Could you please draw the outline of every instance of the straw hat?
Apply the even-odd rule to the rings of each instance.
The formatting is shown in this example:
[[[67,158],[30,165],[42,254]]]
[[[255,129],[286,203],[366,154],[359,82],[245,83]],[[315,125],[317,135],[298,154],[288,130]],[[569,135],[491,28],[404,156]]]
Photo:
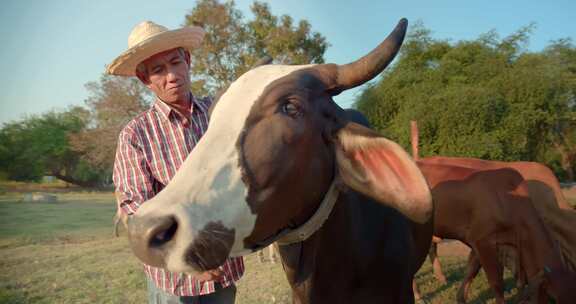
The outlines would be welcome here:
[[[137,65],[146,59],[158,53],[178,47],[183,47],[190,50],[199,47],[204,37],[204,32],[202,28],[196,26],[186,27],[175,30],[169,30],[165,27],[149,21],[144,21],[135,26],[128,38],[128,49],[115,59],[111,64],[107,66],[106,72],[113,75],[130,76],[135,76],[136,69]]]

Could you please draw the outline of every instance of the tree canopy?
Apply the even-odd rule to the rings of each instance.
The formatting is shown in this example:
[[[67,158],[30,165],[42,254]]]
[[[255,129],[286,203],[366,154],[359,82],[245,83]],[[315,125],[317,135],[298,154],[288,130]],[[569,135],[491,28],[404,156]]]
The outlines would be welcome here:
[[[576,47],[567,39],[552,42],[542,52],[530,52],[526,50],[533,26],[524,27],[509,36],[501,38],[493,30],[473,40],[453,43],[432,38],[429,30],[419,23],[411,30],[395,64],[386,71],[380,81],[364,90],[354,105],[366,114],[375,127],[406,147],[409,146],[409,120],[418,120],[422,156],[438,155],[472,157],[507,161],[524,160],[544,162],[566,177],[573,179],[574,158],[576,151],[574,126],[576,122]]]
[[[206,33],[202,47],[194,51],[192,55],[192,67],[193,91],[200,93],[213,93],[219,88],[231,82],[245,72],[256,62],[261,58],[267,55],[272,57],[276,63],[293,64],[324,63],[323,55],[329,44],[321,34],[313,31],[309,22],[305,20],[296,21],[288,15],[276,16],[271,13],[270,8],[266,3],[256,1],[251,5],[251,10],[254,15],[253,20],[246,21],[241,13],[235,6],[233,0],[222,3],[216,0],[200,0],[192,10],[185,16],[185,25],[199,25],[203,27]]]
[[[74,107],[65,111],[53,111],[28,117],[19,121],[6,124],[0,130],[0,169],[10,180],[36,181],[48,174],[69,183],[89,187],[110,185],[118,134],[127,122],[145,109],[149,102],[149,97],[145,89],[138,80],[111,76],[103,76],[100,81],[86,84],[90,95],[86,102],[87,107]]]
[[[150,104],[151,97],[149,92],[137,79],[112,76],[107,75],[101,77],[100,82],[91,82],[85,85],[90,94],[85,103],[88,110],[86,127],[77,132],[70,134],[70,145],[72,150],[80,154],[83,160],[87,162],[91,167],[107,176],[107,182],[111,182],[112,167],[114,162],[118,136],[123,127],[132,119],[145,110]]]
[[[75,107],[65,112],[49,112],[42,115],[32,116],[20,121],[7,124],[0,130],[0,167],[11,180],[38,180],[47,175],[51,175],[68,182],[75,184],[89,186],[96,185],[97,176],[87,168],[87,164],[81,160],[79,154],[70,149],[69,140],[69,135],[84,129],[87,115],[86,109]]]

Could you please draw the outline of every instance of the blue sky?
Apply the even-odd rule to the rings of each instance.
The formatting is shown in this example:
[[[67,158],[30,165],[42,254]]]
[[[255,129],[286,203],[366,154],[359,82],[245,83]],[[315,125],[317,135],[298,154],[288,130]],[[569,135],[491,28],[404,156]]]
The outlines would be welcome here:
[[[143,20],[151,20],[171,28],[181,27],[185,15],[194,5],[195,1],[101,0],[97,1],[79,0],[4,0],[0,10],[0,35],[2,42],[0,49],[0,124],[23,117],[23,115],[41,113],[54,109],[63,110],[70,105],[82,105],[88,94],[84,87],[85,83],[98,80],[109,62],[126,48],[128,35],[134,25]],[[440,0],[432,1],[394,1],[376,0],[372,1],[306,0],[268,1],[275,15],[288,14],[297,20],[305,18],[311,23],[313,29],[323,34],[331,44],[325,55],[327,62],[346,63],[366,53],[383,39],[401,17],[407,17],[412,23],[420,19],[433,33],[433,37],[455,41],[475,38],[493,28],[503,37],[532,22],[537,24],[529,46],[530,50],[539,51],[552,40],[569,37],[576,41],[576,0],[542,1],[513,0],[485,1]],[[336,101],[343,106],[349,106],[360,90],[352,90],[337,96]],[[246,17],[250,17],[249,7],[253,0],[238,0],[235,5],[243,11]]]

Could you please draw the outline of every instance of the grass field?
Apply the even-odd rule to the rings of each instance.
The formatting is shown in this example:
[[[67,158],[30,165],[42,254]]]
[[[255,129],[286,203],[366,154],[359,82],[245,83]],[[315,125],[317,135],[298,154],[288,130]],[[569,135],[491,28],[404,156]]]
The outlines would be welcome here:
[[[111,193],[61,193],[57,203],[21,202],[22,193],[6,192],[0,196],[0,303],[144,303],[146,299],[145,283],[141,266],[131,253],[126,238],[112,238],[112,218],[115,212],[114,200]],[[238,285],[237,303],[291,303],[289,287],[279,264],[258,263],[255,254],[245,258],[247,272]],[[456,292],[463,274],[464,257],[441,257],[449,283],[441,286],[433,277],[428,261],[416,276],[422,295],[431,303],[454,303]],[[482,273],[472,286],[470,303],[491,303],[491,292]],[[516,291],[508,287],[508,296]],[[508,278],[507,286],[513,285]]]

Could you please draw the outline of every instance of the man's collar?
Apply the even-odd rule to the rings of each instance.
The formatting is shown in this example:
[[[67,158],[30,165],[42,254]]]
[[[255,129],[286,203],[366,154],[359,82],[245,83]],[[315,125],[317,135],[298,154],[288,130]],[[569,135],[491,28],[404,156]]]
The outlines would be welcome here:
[[[171,112],[176,111],[166,103],[157,97],[153,105],[153,106],[157,111],[161,113],[161,115],[164,119],[169,120]],[[189,113],[193,113],[197,106],[197,101],[191,92],[190,97],[190,109]],[[176,117],[180,117],[179,115],[175,113]]]

